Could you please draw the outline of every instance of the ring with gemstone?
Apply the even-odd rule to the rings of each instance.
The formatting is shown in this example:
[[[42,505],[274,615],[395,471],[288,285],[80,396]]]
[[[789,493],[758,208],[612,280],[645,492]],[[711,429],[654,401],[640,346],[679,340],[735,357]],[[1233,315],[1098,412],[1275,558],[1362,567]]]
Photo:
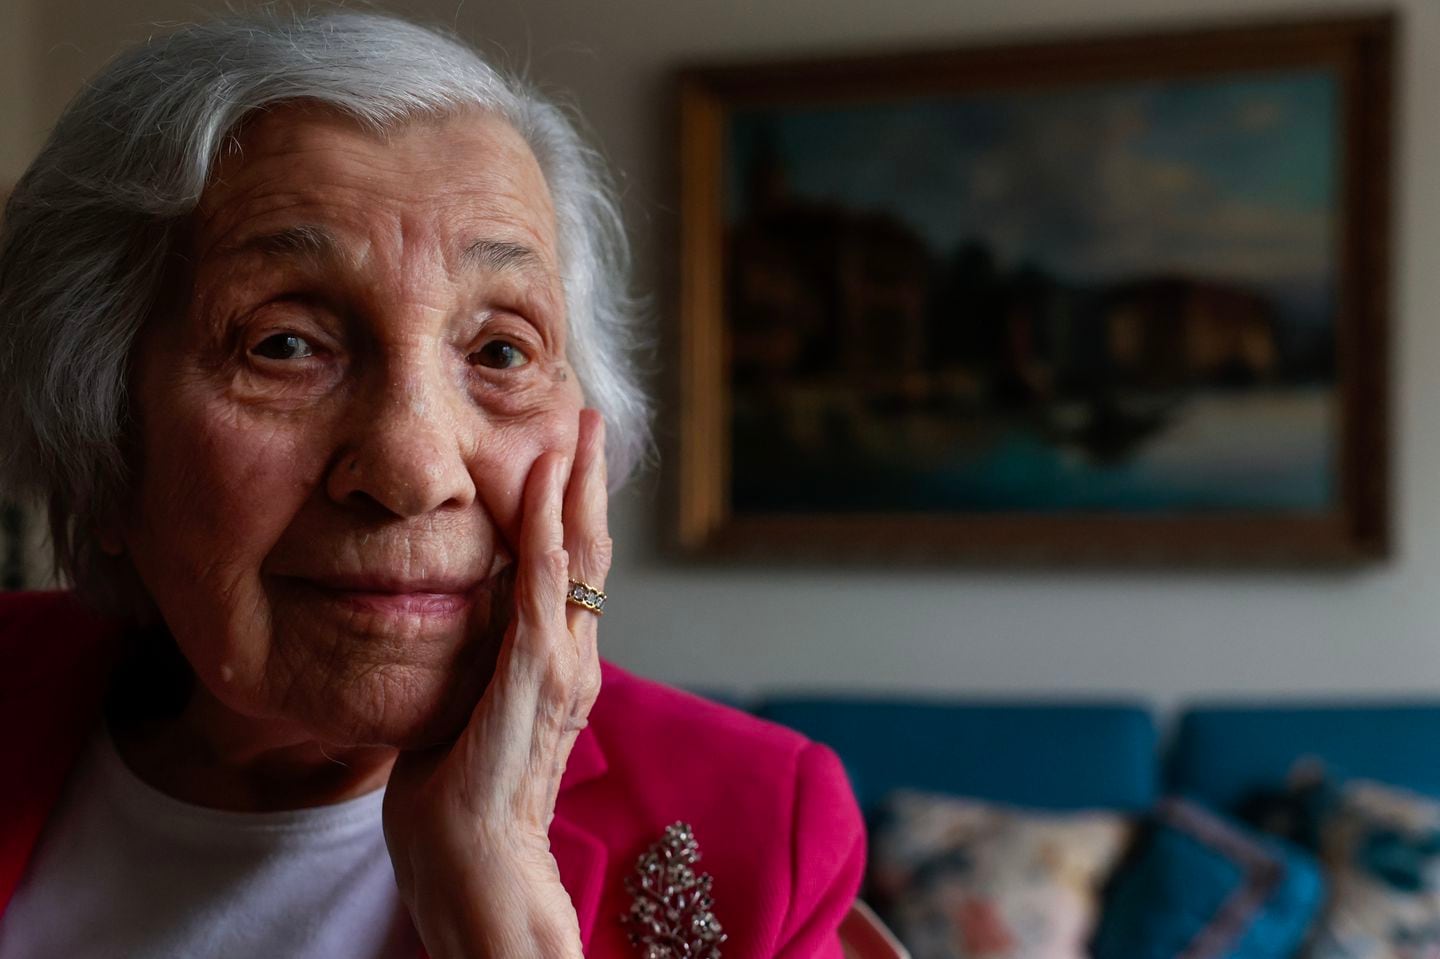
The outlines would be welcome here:
[[[567,603],[573,604],[594,612],[598,615],[602,615],[607,598],[606,593],[588,584],[578,580],[570,579],[566,595]]]

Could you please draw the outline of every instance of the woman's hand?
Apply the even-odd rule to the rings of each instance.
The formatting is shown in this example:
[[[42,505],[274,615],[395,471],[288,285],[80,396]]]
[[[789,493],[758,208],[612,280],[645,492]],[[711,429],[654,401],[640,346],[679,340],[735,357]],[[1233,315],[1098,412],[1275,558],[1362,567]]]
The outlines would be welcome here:
[[[600,689],[596,615],[564,601],[569,577],[602,588],[610,565],[603,423],[597,412],[583,410],[573,465],[561,454],[547,451],[534,463],[525,488],[515,587],[515,616],[503,642],[494,677],[456,743],[443,749],[401,754],[390,777],[384,808],[385,834],[400,891],[426,947],[434,959],[485,956],[579,957],[582,953],[577,917],[548,846],[548,832],[567,759]]]

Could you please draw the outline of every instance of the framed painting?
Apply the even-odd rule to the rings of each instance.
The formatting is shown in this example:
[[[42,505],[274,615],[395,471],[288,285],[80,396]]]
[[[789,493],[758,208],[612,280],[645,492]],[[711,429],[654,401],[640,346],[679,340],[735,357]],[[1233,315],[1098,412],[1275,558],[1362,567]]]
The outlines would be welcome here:
[[[1383,558],[1389,548],[1387,316],[1393,21],[1388,15],[930,52],[692,68],[680,75],[680,250],[677,544],[688,553],[1049,562],[1345,563]]]

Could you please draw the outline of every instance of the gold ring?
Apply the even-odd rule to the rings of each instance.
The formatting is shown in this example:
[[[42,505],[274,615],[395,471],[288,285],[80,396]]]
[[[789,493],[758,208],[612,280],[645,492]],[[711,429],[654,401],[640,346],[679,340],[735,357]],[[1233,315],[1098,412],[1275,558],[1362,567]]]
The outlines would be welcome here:
[[[579,606],[593,612],[598,615],[603,615],[603,609],[607,599],[606,593],[581,581],[570,579],[565,602]]]

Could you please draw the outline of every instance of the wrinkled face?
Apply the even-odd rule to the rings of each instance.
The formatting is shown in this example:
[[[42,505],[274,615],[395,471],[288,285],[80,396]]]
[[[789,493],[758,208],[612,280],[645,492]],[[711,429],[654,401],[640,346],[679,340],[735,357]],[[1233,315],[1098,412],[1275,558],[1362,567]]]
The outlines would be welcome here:
[[[296,105],[259,115],[223,160],[196,213],[190,252],[191,291],[186,308],[146,327],[135,347],[133,392],[141,439],[133,505],[119,537],[200,680],[223,704],[248,717],[284,722],[327,743],[414,745],[441,741],[461,726],[489,679],[509,607],[524,478],[541,451],[574,449],[581,392],[565,360],[566,328],[551,200],[538,165],[520,136],[502,120],[479,112],[408,124],[381,139],[334,113]]]

